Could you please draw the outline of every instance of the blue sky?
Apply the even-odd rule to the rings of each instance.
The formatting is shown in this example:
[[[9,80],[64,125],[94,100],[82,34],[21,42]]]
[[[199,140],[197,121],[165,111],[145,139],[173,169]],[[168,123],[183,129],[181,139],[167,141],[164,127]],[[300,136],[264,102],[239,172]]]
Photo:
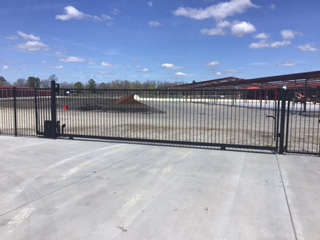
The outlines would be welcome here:
[[[243,78],[250,78],[320,70],[320,0],[173,0],[169,1],[157,0],[89,0],[57,0],[53,1],[43,0],[0,0],[0,74],[10,82],[31,76],[47,79],[51,74],[55,74],[61,82],[86,82],[92,78],[98,83],[116,80],[145,81],[150,80],[175,82],[180,81],[187,82],[208,80],[232,76]]]

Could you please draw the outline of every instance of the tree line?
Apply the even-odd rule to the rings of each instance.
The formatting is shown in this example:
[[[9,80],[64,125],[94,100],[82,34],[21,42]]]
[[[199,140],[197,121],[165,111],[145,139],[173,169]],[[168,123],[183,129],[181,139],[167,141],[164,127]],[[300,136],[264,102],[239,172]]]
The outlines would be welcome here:
[[[178,85],[185,84],[185,82],[172,82],[162,81],[148,80],[143,82],[139,81],[119,80],[114,80],[110,82],[105,82],[97,83],[94,79],[90,79],[84,83],[80,81],[73,83],[63,82],[59,82],[55,74],[53,74],[46,79],[42,80],[37,77],[31,76],[26,79],[21,77],[11,84],[2,76],[0,76],[0,86],[28,87],[33,88],[50,88],[52,79],[53,80],[60,84],[60,88],[77,89],[159,89]]]

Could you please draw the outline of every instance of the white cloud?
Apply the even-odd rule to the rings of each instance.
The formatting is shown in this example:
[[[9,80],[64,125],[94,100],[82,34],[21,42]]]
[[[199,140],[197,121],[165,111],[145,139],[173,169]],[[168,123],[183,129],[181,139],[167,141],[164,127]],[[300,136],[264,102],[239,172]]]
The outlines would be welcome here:
[[[35,36],[32,34],[27,34],[20,31],[18,31],[17,34],[21,37],[26,40],[39,41],[40,41],[40,37]]]
[[[229,23],[231,22],[224,20],[220,20],[222,21],[217,21],[216,26],[213,28],[209,29],[205,28],[206,29],[201,29],[201,33],[205,35],[215,36],[216,35],[224,35],[226,34],[225,29],[229,27],[231,31],[234,36],[241,37],[247,34],[248,34],[252,33],[256,31],[256,29],[254,25],[248,22],[240,22],[236,21],[232,23]],[[262,37],[262,34],[258,34],[257,37]]]
[[[106,67],[111,67],[114,65],[110,64],[112,63],[106,62],[105,61],[101,63],[101,66]]]
[[[272,42],[270,45],[271,49],[272,48],[284,47],[289,45],[292,43],[289,41],[278,41],[276,42]]]
[[[112,20],[112,16],[111,18],[110,16],[105,14],[101,15],[101,17],[95,16],[93,16],[86,14],[86,17],[90,19],[90,18],[92,19],[100,22],[105,21],[110,21]],[[108,23],[111,24],[112,24],[112,22]]]
[[[64,67],[62,65],[58,65],[56,66],[48,66],[49,68],[54,69],[61,69]]]
[[[182,72],[176,72],[175,75],[176,76],[180,77],[183,76],[187,76],[187,74]]]
[[[232,24],[229,22],[225,20],[221,20],[223,21],[219,21],[216,23],[216,27],[211,29],[202,29],[201,32],[202,34],[207,35],[212,35],[210,36],[219,35],[224,35],[226,34],[224,30],[226,28],[231,26]]]
[[[208,66],[212,67],[216,67],[216,66],[220,65],[220,62],[216,61],[211,61],[213,62],[208,63]]]
[[[83,62],[87,61],[83,58],[70,56],[71,57],[65,58],[61,58],[60,61],[65,62]]]
[[[232,0],[228,2],[222,2],[215,5],[212,5],[206,8],[200,8],[180,7],[172,13],[177,16],[182,16],[190,18],[197,20],[201,20],[211,18],[213,18],[217,20],[221,20],[234,15],[243,13],[248,9],[254,7],[258,7],[252,3],[251,0]]]
[[[92,15],[86,14],[80,11],[74,7],[72,6],[68,6],[64,8],[65,10],[65,14],[61,15],[57,15],[56,14],[55,19],[63,21],[71,20],[75,20],[90,19],[101,22],[104,21],[108,21],[112,20],[112,17],[108,15],[104,14],[99,17],[99,16]]]
[[[164,63],[163,65],[162,63],[162,67],[168,69],[174,69],[174,64],[168,63]]]
[[[112,20],[112,17],[108,15],[103,14],[101,17],[102,19],[107,20]]]
[[[302,45],[298,47],[301,51],[314,52],[320,51],[319,50],[319,49],[310,44],[304,44],[306,45]]]
[[[285,40],[290,40],[295,38],[299,33],[295,32],[291,30],[283,30],[281,31],[281,35],[284,41]]]
[[[211,36],[224,35],[226,34],[224,30],[220,28],[213,28],[209,29],[201,29],[201,31],[200,31],[202,34]]]
[[[161,26],[161,23],[157,21],[149,21],[148,23],[150,27],[156,27]]]
[[[2,68],[2,70],[4,70],[5,71],[9,69],[10,68],[6,65],[5,64]]]
[[[32,52],[45,50],[49,50],[49,47],[45,44],[41,42],[37,41],[28,41],[25,43],[23,43],[16,46],[16,48],[22,51],[27,51]]]
[[[268,42],[264,40],[259,41],[261,42],[255,43],[251,43],[249,46],[249,48],[254,49],[268,48],[272,48],[285,47],[291,44],[291,42],[289,41],[280,41],[272,42]]]
[[[151,71],[147,68],[143,68],[142,70],[141,68],[141,72],[149,72]]]
[[[173,69],[180,69],[183,67],[175,66],[174,64],[170,63],[165,63],[161,65],[163,66],[161,67],[172,70]]]
[[[231,30],[232,34],[238,37],[241,37],[247,34],[249,34],[255,32],[256,30],[255,26],[248,22],[235,22],[231,28]]]
[[[270,47],[270,44],[265,42],[266,41],[261,41],[257,43],[251,43],[249,46],[249,48],[253,49],[268,48]]]
[[[225,28],[230,27],[233,25],[228,21],[224,20],[220,20],[222,21],[218,21],[216,24],[217,29],[218,28],[223,28],[221,29]]]
[[[220,72],[222,71],[215,72],[215,75],[218,76],[226,75],[235,74],[239,72],[233,69],[229,69],[227,70]]]
[[[256,39],[268,39],[269,37],[269,35],[265,33],[260,33],[256,35],[253,37]]]
[[[278,66],[283,67],[292,67],[297,65],[298,64],[290,61],[286,62],[283,62],[277,63]]]
[[[97,21],[103,21],[103,19],[97,16],[92,16],[93,19]]]
[[[15,35],[10,36],[11,41],[12,40],[15,40],[19,38],[17,37],[20,37],[25,40],[29,40],[28,41],[17,45],[16,47],[18,50],[25,51],[33,52],[38,51],[49,50],[49,46],[40,41],[40,37],[36,36],[32,34],[27,34],[20,31],[19,31],[17,32],[18,36],[13,36]]]
[[[271,10],[274,10],[276,8],[275,4],[271,4],[270,7]]]
[[[153,5],[153,4],[150,0],[150,2],[148,2],[148,4],[151,8]]]
[[[72,6],[68,6],[64,8],[66,14],[62,15],[56,15],[55,19],[62,20],[62,21],[71,20],[80,20],[86,17],[86,14],[83,13]]]
[[[249,48],[255,49],[264,48],[272,48],[285,47],[291,44],[291,41],[289,41],[293,39],[298,35],[300,35],[300,33],[292,31],[293,30],[282,30],[281,33],[282,41],[276,41],[272,42],[267,40],[271,37],[269,35],[265,33],[261,33],[254,36],[254,38],[259,39],[260,39],[260,42],[256,43],[251,43],[249,46]]]

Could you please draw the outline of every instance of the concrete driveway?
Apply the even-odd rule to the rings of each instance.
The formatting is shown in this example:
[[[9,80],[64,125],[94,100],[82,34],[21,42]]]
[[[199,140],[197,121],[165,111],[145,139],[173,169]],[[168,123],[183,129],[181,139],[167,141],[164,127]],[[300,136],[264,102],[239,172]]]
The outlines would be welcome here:
[[[318,157],[309,156],[283,155],[188,148],[183,148],[83,140],[58,140],[4,136],[0,136],[0,239],[30,239],[34,240],[55,239],[185,239],[319,239],[320,231],[320,162]]]

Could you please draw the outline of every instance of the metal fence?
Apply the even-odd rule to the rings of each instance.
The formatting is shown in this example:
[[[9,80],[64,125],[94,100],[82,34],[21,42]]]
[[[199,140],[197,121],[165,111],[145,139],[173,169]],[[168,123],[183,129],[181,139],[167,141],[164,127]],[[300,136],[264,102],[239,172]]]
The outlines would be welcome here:
[[[5,98],[0,98],[1,116],[0,132],[4,134],[17,135],[30,135],[50,137],[75,137],[150,142],[217,147],[222,149],[231,148],[244,148],[276,151],[281,153],[286,152],[293,152],[319,154],[319,103],[317,103],[317,92],[304,89],[298,90],[307,96],[302,102],[293,101],[296,90],[242,90],[238,89],[228,90],[93,90],[60,89],[54,82],[51,89],[35,89],[33,96],[26,97],[22,96]]]
[[[37,93],[37,89],[17,88],[13,87],[13,88],[0,89],[0,134],[3,134],[19,136],[35,136],[36,132],[35,128],[37,119],[36,114],[36,109],[37,99],[42,98],[49,98],[47,93],[50,93],[50,89],[42,90]]]
[[[320,154],[320,99],[320,89],[302,89],[287,90],[286,115],[285,142],[285,151],[295,153],[303,153]],[[297,94],[302,95],[302,99],[298,97]]]

